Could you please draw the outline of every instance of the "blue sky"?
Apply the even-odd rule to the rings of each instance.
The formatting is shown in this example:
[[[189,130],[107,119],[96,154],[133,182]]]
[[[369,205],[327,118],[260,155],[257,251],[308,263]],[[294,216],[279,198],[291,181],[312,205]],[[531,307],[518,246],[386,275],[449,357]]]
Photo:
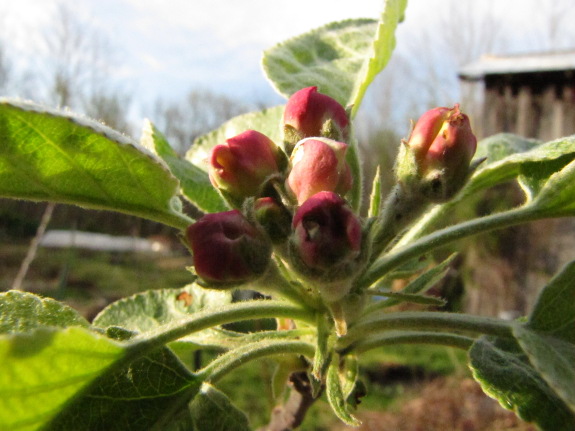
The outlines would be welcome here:
[[[110,42],[115,65],[113,77],[133,93],[136,104],[147,104],[161,96],[168,99],[177,99],[193,88],[203,88],[244,98],[251,103],[275,104],[282,101],[265,80],[259,66],[262,50],[291,37],[332,21],[353,17],[377,17],[383,1],[377,0],[102,0],[0,0],[1,36],[10,41],[12,51],[20,60],[42,54],[42,34],[50,29],[50,19],[57,4],[67,4],[81,20],[88,23]],[[399,27],[397,53],[413,63],[419,61],[409,50],[441,30],[441,19],[454,12],[448,8],[474,7],[475,13],[485,16],[492,15],[505,22],[507,49],[512,51],[548,49],[544,27],[548,26],[548,16],[555,3],[562,11],[561,18],[573,21],[572,0],[458,0],[409,0],[406,22]],[[440,59],[442,47],[431,46]],[[561,40],[561,47],[568,46],[570,41]]]

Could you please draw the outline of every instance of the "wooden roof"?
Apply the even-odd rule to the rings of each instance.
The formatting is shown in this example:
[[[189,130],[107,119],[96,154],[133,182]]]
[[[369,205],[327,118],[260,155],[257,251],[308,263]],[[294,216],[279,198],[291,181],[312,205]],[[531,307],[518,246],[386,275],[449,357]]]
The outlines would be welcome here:
[[[503,56],[489,55],[484,55],[480,59],[465,66],[460,69],[458,74],[461,79],[466,80],[480,80],[489,75],[547,72],[554,72],[575,70],[575,50],[571,51],[536,53]]]

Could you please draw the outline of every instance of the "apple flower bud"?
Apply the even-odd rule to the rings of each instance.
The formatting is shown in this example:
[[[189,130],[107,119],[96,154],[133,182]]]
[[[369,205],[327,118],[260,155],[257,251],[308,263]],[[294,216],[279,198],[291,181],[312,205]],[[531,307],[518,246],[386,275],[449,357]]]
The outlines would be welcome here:
[[[396,168],[399,183],[418,195],[430,201],[439,202],[449,200],[462,188],[471,171],[470,164],[476,149],[477,141],[471,129],[468,116],[460,112],[458,103],[453,108],[439,107],[426,112],[417,122],[408,140],[401,149]]]
[[[360,221],[343,199],[335,193],[328,191],[324,191],[314,195],[303,203],[295,213],[292,223],[293,234],[292,241],[293,250],[301,260],[308,268],[322,270],[331,268],[342,263],[351,261],[359,256],[362,238],[362,231]]]
[[[186,238],[193,254],[194,265],[197,275],[207,282],[223,285],[227,283],[240,283],[252,280],[262,275],[267,268],[270,261],[271,251],[271,244],[264,234],[254,226],[237,210],[210,214],[204,216],[186,229]]]
[[[280,171],[284,156],[275,143],[262,133],[253,130],[249,130],[227,140],[224,144],[215,145],[211,154],[209,176],[213,185],[238,203],[251,196],[256,196],[260,190],[266,178]]]
[[[307,138],[297,143],[291,156],[292,168],[286,181],[286,187],[296,198],[300,205],[313,195],[321,191],[330,191],[343,195],[351,189],[353,181],[349,165],[346,161],[347,144],[326,138]]]
[[[286,105],[283,118],[284,132],[284,140],[289,150],[299,141],[307,137],[324,137],[347,142],[349,138],[350,128],[350,123],[348,115],[342,105],[334,99],[317,91],[317,87],[313,86],[299,90],[291,96]]]

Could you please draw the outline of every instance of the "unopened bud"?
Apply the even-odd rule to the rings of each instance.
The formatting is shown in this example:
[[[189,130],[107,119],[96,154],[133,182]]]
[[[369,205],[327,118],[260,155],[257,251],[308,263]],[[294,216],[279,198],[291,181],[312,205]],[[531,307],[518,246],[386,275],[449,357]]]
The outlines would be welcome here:
[[[213,283],[215,287],[224,287],[232,283],[241,283],[255,279],[262,275],[266,270],[270,261],[271,251],[271,244],[266,236],[254,226],[237,210],[226,212],[207,214],[189,227],[186,232],[186,238],[193,255],[194,265],[197,275],[207,282]]]
[[[286,105],[283,118],[284,130],[284,140],[288,154],[297,142],[307,137],[325,137],[340,141],[347,142],[349,138],[350,124],[348,114],[342,105],[334,99],[324,94],[317,92],[317,87],[308,87],[298,91],[291,96]]]
[[[426,112],[417,122],[407,142],[402,146],[396,167],[397,181],[412,194],[422,197],[433,202],[441,202],[451,199],[463,186],[470,173],[470,163],[476,150],[477,142],[476,138],[472,132],[468,116],[460,112],[458,103],[453,108],[439,107]]]
[[[312,278],[325,278],[324,275],[332,281],[338,278],[337,273],[343,277],[348,276],[348,266],[353,268],[355,260],[360,254],[362,242],[362,228],[359,220],[352,210],[342,198],[333,192],[320,192],[310,198],[298,208],[292,222],[293,235],[290,241],[290,251],[296,262],[302,264],[303,268],[300,272],[305,273]]]
[[[231,197],[235,204],[239,205],[245,198],[258,195],[266,179],[272,175],[280,172],[285,156],[273,141],[263,134],[253,130],[249,130],[227,140],[224,144],[216,145],[211,152],[209,176],[212,184],[223,192],[224,196]]]
[[[292,168],[286,182],[287,188],[296,198],[300,205],[314,195],[322,191],[329,191],[343,195],[351,189],[353,181],[350,168],[346,160],[347,144],[326,138],[310,138],[300,141],[295,147],[291,157]]]

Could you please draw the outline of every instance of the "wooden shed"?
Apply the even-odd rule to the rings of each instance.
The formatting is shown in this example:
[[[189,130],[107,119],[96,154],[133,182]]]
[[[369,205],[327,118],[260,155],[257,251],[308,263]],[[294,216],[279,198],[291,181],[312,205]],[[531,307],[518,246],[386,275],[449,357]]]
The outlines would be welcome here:
[[[502,56],[486,55],[474,62],[463,67],[459,72],[460,79],[469,83],[475,82],[483,85],[483,111],[480,121],[476,124],[482,136],[488,136],[500,132],[510,132],[527,137],[538,138],[546,141],[575,133],[575,50],[518,55]]]
[[[482,114],[474,116],[474,127],[479,137],[486,137],[503,131],[547,141],[575,134],[575,50],[524,55],[502,56],[487,55],[461,69],[458,76],[467,84],[476,84],[482,100]],[[563,265],[575,259],[575,218],[560,218],[539,221],[506,229],[492,233],[488,240],[477,242],[466,251],[465,265],[468,270],[464,308],[471,313],[493,315],[525,315],[532,309],[540,290]],[[506,198],[513,195],[513,187],[509,184],[507,189],[498,189]],[[499,199],[498,194],[485,199]],[[491,248],[482,246],[491,243]]]

